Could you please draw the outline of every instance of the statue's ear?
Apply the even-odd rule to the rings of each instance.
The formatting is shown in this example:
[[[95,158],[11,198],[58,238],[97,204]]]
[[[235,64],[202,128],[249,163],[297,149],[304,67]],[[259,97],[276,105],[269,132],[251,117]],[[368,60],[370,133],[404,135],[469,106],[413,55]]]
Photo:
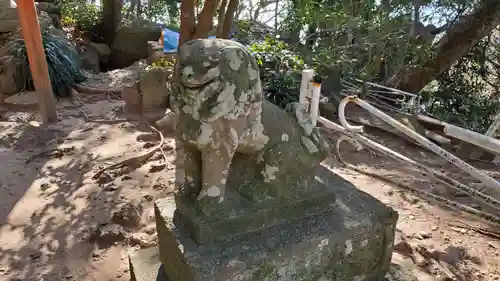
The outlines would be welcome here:
[[[228,63],[231,68],[236,71],[239,70],[240,67],[244,61],[244,54],[242,49],[236,46],[228,46],[221,50],[221,58],[227,63]]]

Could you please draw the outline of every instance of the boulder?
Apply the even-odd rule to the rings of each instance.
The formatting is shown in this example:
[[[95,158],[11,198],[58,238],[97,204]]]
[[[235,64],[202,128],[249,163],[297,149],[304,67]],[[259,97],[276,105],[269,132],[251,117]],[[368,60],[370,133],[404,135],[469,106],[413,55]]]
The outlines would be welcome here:
[[[83,42],[79,44],[78,49],[82,63],[82,68],[89,71],[93,73],[99,73],[100,71],[100,55],[99,51],[92,43],[88,42]]]
[[[44,11],[48,13],[49,14],[53,14],[60,15],[61,13],[61,9],[56,5],[52,3],[46,2],[39,2],[41,3],[36,3],[37,8],[41,11]]]
[[[99,54],[100,61],[104,63],[107,63],[109,60],[111,54],[111,50],[109,46],[103,43],[98,43],[90,42],[89,44],[93,46],[93,48],[95,48]]]
[[[3,8],[1,9],[0,10],[0,32],[11,32],[17,30],[19,23],[17,17],[17,12],[15,8]]]
[[[140,89],[142,93],[143,98],[143,112],[154,111],[161,108],[164,114],[168,104],[168,95],[167,80],[172,72],[170,68],[166,67],[152,67],[147,69],[143,75],[141,75],[140,85]]]
[[[137,20],[118,28],[113,42],[111,46],[111,65],[116,68],[124,68],[141,59],[144,59],[148,57],[149,53],[148,41],[157,41],[161,34],[161,28],[157,24],[142,20]]]
[[[11,95],[16,93],[20,90],[16,82],[16,78],[17,70],[21,62],[17,59],[9,55],[0,57],[0,91],[5,95]]]

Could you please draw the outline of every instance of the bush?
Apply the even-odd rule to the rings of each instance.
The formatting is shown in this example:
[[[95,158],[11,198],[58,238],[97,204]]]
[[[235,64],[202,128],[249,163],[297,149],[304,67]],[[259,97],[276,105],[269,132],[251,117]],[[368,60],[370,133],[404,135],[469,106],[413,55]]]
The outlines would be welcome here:
[[[83,31],[89,31],[93,29],[99,21],[101,14],[101,10],[94,4],[90,2],[85,0],[81,1],[69,0],[59,0],[58,5],[61,9],[61,20],[64,25],[74,25]]]
[[[284,42],[268,37],[262,42],[254,43],[249,48],[256,59],[259,66],[260,74],[264,93],[267,99],[281,108],[285,108],[288,103],[293,102],[298,102],[300,93],[300,89],[301,71],[307,67],[304,63],[303,59],[296,53],[289,50]]]
[[[76,82],[80,82],[84,80],[84,75],[80,70],[81,61],[78,54],[70,43],[63,38],[50,34],[47,30],[42,30],[42,38],[45,51],[52,88],[55,96],[60,97],[69,96],[72,88]],[[7,51],[16,58],[23,62],[19,67],[16,79],[17,84],[19,90],[34,90],[34,84],[29,64],[25,43],[23,39],[15,39],[5,46]]]

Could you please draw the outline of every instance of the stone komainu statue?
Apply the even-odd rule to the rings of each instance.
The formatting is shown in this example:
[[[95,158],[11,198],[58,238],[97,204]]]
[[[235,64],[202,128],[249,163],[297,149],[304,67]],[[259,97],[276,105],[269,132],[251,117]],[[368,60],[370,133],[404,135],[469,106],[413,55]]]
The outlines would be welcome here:
[[[315,170],[326,157],[328,146],[322,139],[317,129],[313,127],[305,108],[298,104],[290,104],[286,112],[263,98],[258,66],[256,61],[244,46],[234,41],[219,39],[197,39],[185,43],[179,50],[176,68],[176,78],[177,86],[170,98],[171,107],[178,117],[176,132],[177,140],[182,143],[184,154],[185,182],[180,190],[180,195],[193,198],[200,212],[207,215],[217,210],[234,196],[239,196],[255,202],[260,202],[273,198],[273,200],[293,200],[308,192],[308,187],[313,179]]]

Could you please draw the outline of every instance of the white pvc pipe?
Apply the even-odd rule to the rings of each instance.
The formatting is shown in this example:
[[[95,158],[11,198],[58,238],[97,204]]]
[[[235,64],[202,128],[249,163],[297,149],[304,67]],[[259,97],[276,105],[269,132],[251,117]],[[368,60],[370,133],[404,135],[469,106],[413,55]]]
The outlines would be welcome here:
[[[310,115],[313,126],[316,127],[318,115],[319,103],[321,87],[321,85],[322,84],[313,82],[311,83],[312,87],[312,95],[310,107]]]
[[[312,69],[306,69],[302,71],[302,78],[300,88],[299,104],[307,104],[307,97],[309,97],[310,96],[309,91],[309,84],[310,82],[313,78],[314,74],[314,70]]]
[[[419,115],[416,117],[420,120],[433,124],[439,125],[444,127],[443,130],[445,134],[488,150],[494,153],[500,153],[500,140],[494,138],[487,135],[483,135],[442,121],[423,115]],[[496,124],[492,124],[490,128]],[[500,121],[498,121],[499,125],[500,127]]]
[[[431,131],[425,130],[425,133],[427,137],[436,141],[440,143],[441,144],[451,144],[451,140],[438,134]]]
[[[350,96],[343,99],[339,106],[339,118],[342,125],[349,130],[354,126],[349,125],[345,117],[345,107],[348,102],[354,102],[371,113],[410,137],[425,147],[446,159],[452,164],[456,165],[456,166],[482,182],[489,187],[500,189],[500,182],[499,182],[455,156],[427,139],[389,116],[368,103],[355,96]],[[361,130],[362,132],[362,125]]]
[[[494,153],[500,153],[500,140],[487,136],[465,129],[453,125],[449,125],[444,127],[444,132],[445,134],[461,140],[470,143],[488,150]]]
[[[340,102],[338,110],[339,120],[342,126],[349,131],[358,133],[362,133],[364,132],[364,128],[362,125],[358,126],[355,126],[348,123],[345,117],[345,108],[349,100],[346,99],[349,97],[346,97]]]

